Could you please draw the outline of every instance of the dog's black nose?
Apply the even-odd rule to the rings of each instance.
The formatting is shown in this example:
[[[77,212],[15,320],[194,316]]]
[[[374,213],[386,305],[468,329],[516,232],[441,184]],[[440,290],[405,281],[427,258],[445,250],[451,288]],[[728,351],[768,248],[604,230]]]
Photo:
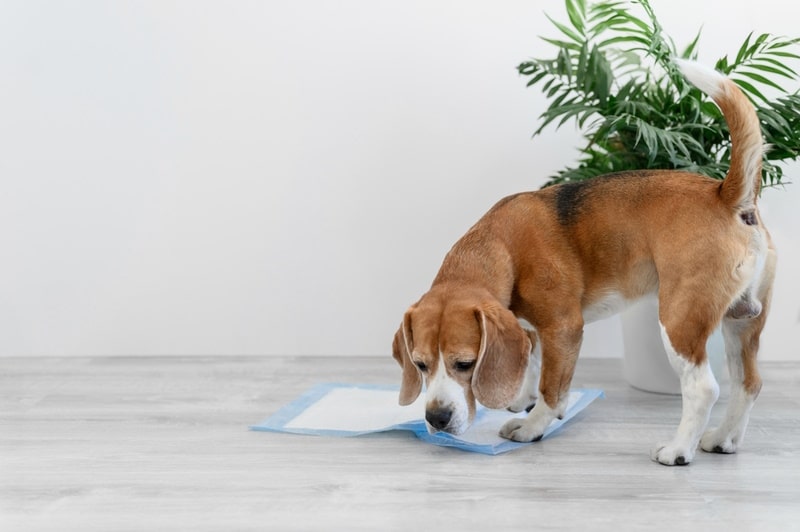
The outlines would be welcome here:
[[[441,409],[426,410],[426,419],[429,424],[438,430],[444,430],[449,423],[452,417],[452,411],[449,409],[439,408]]]

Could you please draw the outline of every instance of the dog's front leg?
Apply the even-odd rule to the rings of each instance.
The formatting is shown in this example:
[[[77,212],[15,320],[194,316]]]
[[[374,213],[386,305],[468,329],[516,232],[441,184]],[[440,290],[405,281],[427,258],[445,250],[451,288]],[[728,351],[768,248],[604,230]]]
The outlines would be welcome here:
[[[525,442],[537,441],[541,439],[546,429],[554,419],[563,417],[568,403],[570,384],[573,376],[582,338],[582,329],[583,325],[582,320],[579,326],[568,328],[562,327],[554,331],[538,330],[542,348],[542,358],[541,375],[539,381],[539,399],[528,415],[523,418],[514,418],[506,422],[500,430],[500,436],[514,441]]]

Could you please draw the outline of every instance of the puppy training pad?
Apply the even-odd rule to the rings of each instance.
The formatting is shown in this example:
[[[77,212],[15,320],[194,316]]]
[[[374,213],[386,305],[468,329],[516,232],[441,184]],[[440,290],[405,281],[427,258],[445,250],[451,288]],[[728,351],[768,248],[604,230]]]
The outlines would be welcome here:
[[[389,386],[326,383],[317,385],[260,423],[251,426],[251,430],[334,436],[357,436],[372,433],[399,430],[411,431],[421,440],[438,445],[491,455],[507,452],[531,444],[508,441],[498,435],[501,426],[510,418],[526,416],[525,412],[515,414],[504,410],[492,410],[478,405],[474,422],[466,432],[457,436],[441,432],[429,434],[424,419],[424,393],[413,404],[406,406],[398,405],[398,387]],[[603,396],[603,391],[595,389],[575,389],[570,392],[568,407],[563,419],[553,421],[544,433],[545,438],[557,431],[568,421],[597,398]]]

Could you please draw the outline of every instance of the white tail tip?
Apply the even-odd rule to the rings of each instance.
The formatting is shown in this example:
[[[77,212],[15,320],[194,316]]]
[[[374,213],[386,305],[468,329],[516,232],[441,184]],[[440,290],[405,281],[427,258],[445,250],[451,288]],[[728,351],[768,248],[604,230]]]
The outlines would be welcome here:
[[[693,61],[682,59],[674,59],[675,64],[678,66],[684,76],[695,86],[710,96],[715,99],[723,93],[727,77],[721,73],[703,64]]]

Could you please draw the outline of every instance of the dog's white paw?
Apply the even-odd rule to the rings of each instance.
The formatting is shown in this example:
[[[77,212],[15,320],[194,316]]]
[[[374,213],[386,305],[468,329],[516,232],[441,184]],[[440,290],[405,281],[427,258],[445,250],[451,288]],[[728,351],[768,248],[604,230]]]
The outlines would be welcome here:
[[[531,442],[540,440],[543,436],[545,431],[552,421],[557,418],[562,418],[567,404],[567,397],[566,393],[564,397],[560,402],[555,409],[550,408],[544,400],[539,400],[533,409],[525,418],[513,418],[507,421],[502,427],[500,431],[500,435],[507,439],[520,442]]]
[[[703,450],[707,452],[729,454],[737,452],[738,442],[738,438],[733,436],[732,434],[721,434],[719,429],[706,431],[701,439],[700,446]]]
[[[676,445],[671,442],[656,445],[651,451],[651,459],[661,464],[670,466],[677,465],[687,465],[694,459],[694,449],[680,445]]]
[[[539,427],[540,423],[533,422],[528,418],[512,418],[503,425],[499,433],[501,437],[514,441],[521,442],[534,442],[542,439],[545,427]]]

